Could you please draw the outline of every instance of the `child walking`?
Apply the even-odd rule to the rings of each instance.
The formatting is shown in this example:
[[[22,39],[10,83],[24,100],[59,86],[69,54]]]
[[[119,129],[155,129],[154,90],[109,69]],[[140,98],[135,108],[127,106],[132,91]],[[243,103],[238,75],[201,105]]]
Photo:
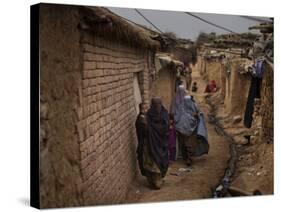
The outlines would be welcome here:
[[[169,158],[170,162],[175,161],[176,159],[176,132],[174,122],[174,118],[173,114],[170,114],[169,121],[169,141],[168,145],[169,149]]]

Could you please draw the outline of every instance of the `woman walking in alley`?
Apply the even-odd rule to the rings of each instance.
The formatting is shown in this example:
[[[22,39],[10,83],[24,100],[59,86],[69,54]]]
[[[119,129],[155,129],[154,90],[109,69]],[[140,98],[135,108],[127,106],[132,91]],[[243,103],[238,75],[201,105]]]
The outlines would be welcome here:
[[[150,108],[147,113],[148,135],[147,144],[145,145],[144,156],[144,166],[147,172],[146,176],[148,181],[152,187],[156,189],[160,189],[164,181],[163,180],[166,174],[168,167],[169,162],[168,151],[168,139],[169,119],[167,110],[164,107],[160,98],[156,97],[152,99]]]
[[[178,136],[179,144],[181,151],[183,159],[188,167],[192,164],[191,156],[200,156],[203,154],[208,153],[209,148],[207,134],[207,129],[206,127],[203,113],[200,111],[196,103],[192,99],[190,95],[188,95],[184,88],[181,87],[173,100],[171,109],[173,114],[174,114],[175,126]]]
[[[165,177],[168,167],[169,162],[168,147],[168,140],[169,120],[168,113],[162,104],[161,99],[156,97],[151,100],[151,105],[146,115],[146,121],[144,121],[145,125],[143,127],[144,131],[143,132],[145,136],[142,150],[143,160],[143,166],[144,172],[143,172],[147,179],[150,186],[154,189],[160,189],[163,184],[163,178]]]

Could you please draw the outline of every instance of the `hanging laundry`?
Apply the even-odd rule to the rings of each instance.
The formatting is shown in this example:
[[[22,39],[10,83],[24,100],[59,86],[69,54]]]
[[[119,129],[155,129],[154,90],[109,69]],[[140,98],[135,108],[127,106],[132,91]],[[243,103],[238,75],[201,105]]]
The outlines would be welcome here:
[[[252,65],[253,67],[253,61],[251,60],[245,60],[244,62],[238,65],[237,66],[237,71],[241,74],[253,73],[252,72],[252,68],[253,70]]]
[[[262,58],[256,60],[255,64],[253,64],[252,68],[252,72],[253,76],[258,78],[262,78],[263,74],[264,74],[265,66],[265,60]]]
[[[253,117],[252,117],[254,109],[254,99],[256,98],[260,98],[260,89],[261,79],[256,77],[252,77],[251,84],[249,90],[249,92],[247,101],[246,108],[244,116],[244,126],[248,128],[250,128],[252,124]]]

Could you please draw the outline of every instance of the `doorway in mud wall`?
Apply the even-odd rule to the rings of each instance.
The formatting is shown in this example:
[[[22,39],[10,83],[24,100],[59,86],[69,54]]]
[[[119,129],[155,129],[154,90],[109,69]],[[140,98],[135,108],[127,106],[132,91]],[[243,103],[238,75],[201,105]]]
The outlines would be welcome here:
[[[262,80],[256,77],[252,77],[251,79],[251,83],[249,88],[247,100],[244,116],[244,126],[248,128],[251,128],[253,119],[253,115],[255,108],[256,100],[259,100],[260,102],[261,96],[261,84]]]
[[[134,98],[135,105],[136,117],[139,113],[139,104],[142,103],[141,89],[140,86],[140,73],[136,73],[135,75],[134,73],[133,82]]]

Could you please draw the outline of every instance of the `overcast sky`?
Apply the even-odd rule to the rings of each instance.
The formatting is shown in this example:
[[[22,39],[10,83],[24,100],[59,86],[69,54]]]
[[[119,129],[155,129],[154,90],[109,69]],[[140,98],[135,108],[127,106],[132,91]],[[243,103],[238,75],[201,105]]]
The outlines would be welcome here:
[[[198,36],[199,32],[207,32],[205,33],[216,32],[217,34],[226,33],[228,32],[220,29],[199,20],[182,12],[169,11],[151,10],[143,9],[139,9],[140,12],[163,32],[171,31],[177,34],[177,36],[181,38],[185,38],[194,40]],[[222,26],[238,33],[249,32],[248,27],[259,24],[259,22],[251,20],[246,19],[242,17],[233,15],[225,15],[205,13],[192,13],[198,16],[216,24]],[[152,29],[155,30],[150,24],[133,9],[127,8],[118,8],[108,7],[111,11],[119,15],[136,23],[147,26]],[[268,20],[268,18],[264,17],[257,17],[263,20]],[[256,31],[250,30],[253,32],[258,32]]]

